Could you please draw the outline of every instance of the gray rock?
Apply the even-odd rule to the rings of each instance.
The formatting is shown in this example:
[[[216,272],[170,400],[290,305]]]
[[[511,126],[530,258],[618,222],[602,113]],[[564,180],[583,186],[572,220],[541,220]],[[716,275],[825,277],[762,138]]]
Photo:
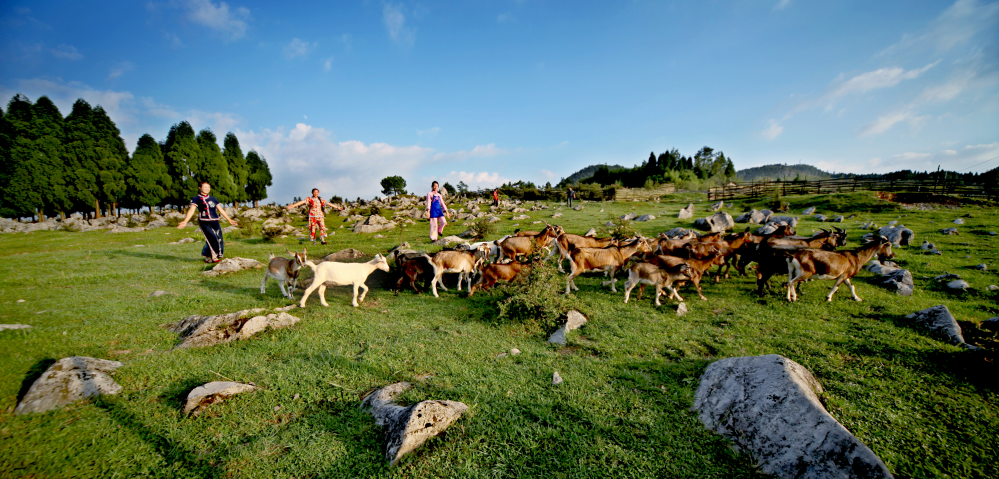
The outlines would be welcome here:
[[[0,324],[0,331],[6,330],[27,329],[28,329],[33,327],[29,325],[17,324]]]
[[[262,263],[256,260],[238,257],[232,258],[225,258],[215,265],[211,270],[202,272],[203,275],[208,276],[217,276],[223,274],[235,272],[247,269],[258,269],[264,266]]]
[[[469,408],[464,403],[452,401],[429,400],[407,407],[399,406],[393,402],[396,396],[413,387],[408,383],[395,383],[380,389],[367,396],[362,403],[362,408],[366,408],[374,417],[377,425],[384,426],[385,448],[385,456],[390,465],[395,465],[400,458],[418,448],[428,439],[441,433],[463,414]]]
[[[564,382],[563,381],[562,377],[560,375],[556,370],[553,374],[552,381],[552,385],[555,386],[559,385]]]
[[[693,408],[707,428],[729,438],[737,447],[754,457],[762,472],[779,478],[892,477],[886,466],[872,451],[832,417],[823,407],[818,396],[823,389],[807,369],[791,360],[778,355],[766,356],[729,358],[714,362],[704,371],[695,395]]]
[[[204,408],[209,405],[217,402],[221,402],[226,399],[241,393],[255,391],[256,387],[252,385],[243,383],[226,381],[215,381],[196,387],[188,394],[184,410],[184,414],[195,416],[199,415]]]
[[[989,285],[987,289],[990,291],[999,291],[999,285]]]
[[[339,251],[330,254],[324,257],[321,261],[326,261],[341,262],[345,260],[348,260],[360,258],[364,256],[364,253],[358,250],[351,248],[346,248]]]
[[[881,276],[890,273],[899,269],[896,263],[890,261],[886,261],[883,263],[876,259],[873,259],[863,268],[874,274]]]
[[[590,228],[583,236],[595,237],[596,236],[597,232],[595,228]]]
[[[722,232],[735,227],[735,222],[731,215],[724,211],[720,211],[709,217],[698,219],[694,222],[694,227],[712,232]]]
[[[796,227],[799,222],[799,217],[781,216],[775,216],[771,215],[768,220],[770,222],[784,223],[792,227]]]
[[[724,206],[724,201],[718,201],[718,202],[712,205],[710,209],[710,211],[717,211],[721,210]]]
[[[675,227],[663,233],[667,236],[671,238],[676,238],[684,236],[688,234],[689,230],[679,227]]]
[[[443,237],[438,239],[433,242],[434,245],[445,246],[449,245],[453,243],[464,243],[466,240],[457,236],[451,236]]]
[[[553,220],[554,219],[559,218],[563,216],[561,212],[557,212],[552,215]]]
[[[972,267],[975,269],[981,271],[986,271],[987,269],[987,264],[983,263]]]
[[[989,231],[988,234],[990,236],[997,236],[998,233],[995,231]]]
[[[15,410],[15,414],[23,414],[35,412],[43,412],[58,408],[84,398],[106,394],[118,394],[122,388],[112,378],[112,371],[122,366],[121,362],[77,356],[61,359],[47,369],[32,385]]]
[[[829,221],[833,222],[837,222],[841,223],[844,221],[844,217],[841,215],[836,215]]]
[[[886,225],[891,226],[893,226],[897,224],[898,223],[897,220],[892,220]]]
[[[656,218],[656,217],[652,215],[642,215],[634,219],[637,222],[644,222],[657,219]]]
[[[829,219],[827,216],[820,214],[815,214],[814,217],[815,220],[820,222],[824,222],[828,220]]]
[[[167,329],[178,334],[181,342],[175,348],[202,347],[244,339],[269,328],[278,329],[290,326],[301,320],[284,312],[268,314],[263,314],[266,310],[261,308],[211,316],[192,315],[176,323],[165,325]]]
[[[168,223],[162,219],[155,219],[146,224],[146,228],[148,229],[168,226]]]
[[[390,221],[379,215],[371,215],[364,220],[356,223],[353,229],[354,233],[376,233],[382,231],[390,230],[396,227],[396,223]]]
[[[183,238],[175,242],[171,242],[170,244],[182,244],[193,243],[195,240],[192,238],[187,237],[189,238]]]
[[[810,207],[802,211],[802,214],[805,215],[811,215],[815,213],[816,209],[815,207]]]
[[[917,324],[929,331],[932,336],[956,345],[964,344],[964,340],[961,329],[956,320],[949,310],[945,305],[939,305],[907,315],[906,318],[912,320]]]
[[[157,290],[149,294],[147,297],[158,297],[169,294],[173,294],[172,293],[165,291],[161,290]]]
[[[937,276],[932,279],[935,281],[949,281],[963,279],[959,275],[945,272],[945,273]]]
[[[629,213],[620,217],[621,220],[628,221],[633,221],[638,216],[634,213]]]
[[[986,330],[990,331],[995,332],[999,331],[999,317],[994,317],[986,320],[981,323],[980,328]]]
[[[929,243],[928,241],[924,240],[920,247],[923,250],[929,250],[934,249],[936,248],[934,243]]]
[[[517,221],[521,220],[525,220],[530,219],[530,216],[526,215],[517,215],[519,216],[514,216],[510,219],[513,220]]]
[[[520,350],[516,348],[513,348],[509,351],[510,355],[515,356],[521,354],[521,350]]]
[[[585,208],[584,207],[580,205],[581,206],[576,206],[572,208],[573,210],[577,211],[581,211]]]
[[[929,251],[928,250],[928,254],[935,255],[942,255],[942,251],[938,249],[935,248]]]
[[[768,217],[756,209],[752,209],[751,211],[744,213],[736,218],[735,217],[735,222],[740,223],[761,224],[765,222]]]
[[[687,306],[685,302],[680,302],[677,308],[677,310],[676,315],[679,316],[677,317],[686,315],[689,311]]]
[[[613,222],[609,221],[602,226],[609,228],[615,227],[616,226]]]
[[[911,296],[914,289],[914,285],[912,275],[908,270],[902,269],[898,269],[884,274],[880,282],[883,287],[902,296]]]
[[[948,235],[959,235],[957,228],[956,228],[951,227],[951,228],[942,229],[939,231],[943,234]]]
[[[566,333],[577,329],[586,323],[587,321],[586,317],[576,310],[573,309],[568,312],[566,318],[566,323],[551,335],[548,341],[550,343],[564,345],[566,344]]]
[[[689,203],[685,208],[680,210],[677,217],[679,219],[689,219],[693,217],[694,207],[693,203]]]
[[[959,290],[963,291],[971,288],[970,284],[963,280],[955,280],[947,283],[946,285],[948,289],[955,290]]]
[[[953,219],[953,223],[957,225],[963,225],[965,222],[963,218],[958,218],[954,220]]]
[[[495,223],[501,221],[501,218],[500,218],[496,216],[492,216],[487,219],[487,221],[490,223]]]
[[[885,236],[892,244],[900,246],[906,246],[912,244],[916,234],[911,230],[902,225],[891,225],[880,228],[876,233],[869,233],[863,236],[863,239],[867,240],[871,239],[875,235]]]

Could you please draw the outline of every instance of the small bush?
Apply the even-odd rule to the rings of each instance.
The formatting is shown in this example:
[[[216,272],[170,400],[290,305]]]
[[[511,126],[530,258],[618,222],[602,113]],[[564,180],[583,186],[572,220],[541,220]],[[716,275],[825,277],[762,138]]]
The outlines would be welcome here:
[[[498,303],[500,319],[523,323],[536,331],[551,331],[560,326],[559,321],[568,311],[576,306],[576,297],[564,295],[565,280],[553,264],[541,260],[543,253],[536,250],[531,259],[532,267],[524,269],[518,279],[508,286],[509,296]]]
[[[168,227],[177,227],[181,221],[181,219],[176,217],[166,217],[165,219],[165,223],[166,221]]]
[[[605,227],[606,235],[621,240],[634,237],[638,234],[637,230],[632,226],[632,222],[619,217],[615,217],[610,220],[615,225],[612,227]]]
[[[483,217],[478,219],[469,227],[469,231],[477,240],[494,234],[496,229],[495,224],[490,222],[488,217]]]

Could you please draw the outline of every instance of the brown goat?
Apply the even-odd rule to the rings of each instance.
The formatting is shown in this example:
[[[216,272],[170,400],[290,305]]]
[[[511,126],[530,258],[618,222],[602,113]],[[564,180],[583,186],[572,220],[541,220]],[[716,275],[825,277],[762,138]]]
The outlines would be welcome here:
[[[657,307],[661,305],[659,298],[662,294],[663,288],[673,290],[672,284],[675,280],[682,279],[688,279],[690,268],[687,263],[683,263],[663,269],[650,263],[641,262],[632,265],[629,271],[629,277],[625,286],[625,292],[624,303],[628,303],[630,293],[636,286],[641,285],[642,289],[639,290],[638,299],[641,300],[641,294],[646,284],[655,285],[655,295],[654,302]]]
[[[707,300],[701,289],[700,284],[703,275],[711,266],[724,264],[724,258],[720,254],[716,254],[704,259],[687,258],[687,259],[664,255],[659,255],[649,260],[650,263],[667,270],[684,263],[688,265],[690,269],[687,273],[688,278],[694,286],[701,300]],[[677,278],[673,290],[668,299],[672,299],[675,295],[679,301],[685,301],[678,293],[679,287],[683,286],[686,282],[681,278]],[[639,296],[642,292],[644,287],[640,289]]]
[[[569,258],[569,251],[576,248],[603,248],[613,245],[615,238],[598,238],[566,233],[562,233],[554,240],[558,251],[554,250],[548,257],[550,257],[557,252],[561,255],[558,261],[558,272],[564,272],[562,262]]]
[[[812,249],[805,249],[791,253],[786,260],[790,279],[788,285],[788,301],[797,301],[797,294],[794,288],[796,284],[811,277],[818,279],[831,279],[837,281],[825,299],[830,302],[841,283],[845,282],[849,288],[853,299],[857,301],[863,301],[857,295],[850,279],[858,273],[862,266],[868,262],[876,253],[882,261],[895,257],[891,248],[892,242],[883,236],[878,236],[865,246],[857,249],[838,252]]]
[[[549,225],[536,236],[517,236],[509,237],[503,240],[498,244],[500,252],[499,257],[500,262],[505,255],[515,260],[520,255],[529,256],[533,251],[532,241],[536,242],[538,246],[543,248],[548,246],[554,238],[563,232],[561,227],[556,225]]]
[[[400,255],[399,260],[401,261],[398,268],[400,276],[397,283],[395,295],[398,296],[402,288],[404,283],[408,281],[409,285],[417,294],[421,291],[417,288],[416,284],[420,277],[433,272],[433,267],[431,263],[431,258],[425,254],[420,255],[409,259],[404,259]]]
[[[612,292],[616,292],[616,282],[614,275],[625,263],[631,256],[638,252],[649,253],[652,249],[648,241],[644,238],[639,238],[624,246],[610,246],[606,248],[580,248],[570,250],[571,271],[567,277],[566,294],[570,294],[573,289],[578,291],[573,279],[580,274],[587,271],[603,271],[609,274],[610,280],[603,285],[610,284]]]
[[[490,264],[482,268],[480,281],[472,286],[469,292],[470,297],[478,288],[483,291],[487,291],[499,281],[511,281],[526,267],[531,267],[527,264],[514,261],[506,264],[496,263]]]

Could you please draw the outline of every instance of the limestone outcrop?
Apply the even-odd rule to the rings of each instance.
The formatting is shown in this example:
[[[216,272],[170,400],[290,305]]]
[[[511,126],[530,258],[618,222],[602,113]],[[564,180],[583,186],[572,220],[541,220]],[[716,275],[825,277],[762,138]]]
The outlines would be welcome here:
[[[468,406],[461,402],[441,400],[433,400],[423,401],[408,407],[397,405],[394,401],[398,395],[411,388],[411,384],[403,382],[389,385],[378,390],[367,396],[361,406],[373,415],[378,426],[384,426],[385,456],[390,465],[394,465],[405,455],[420,447],[426,440],[439,434],[445,430],[467,410]]]
[[[296,323],[301,319],[283,312],[268,314],[261,314],[267,310],[260,308],[218,315],[210,316],[192,315],[178,322],[166,325],[167,329],[178,334],[181,342],[175,348],[202,347],[244,339],[267,329],[277,329],[287,327]]]
[[[78,356],[74,356],[61,359],[51,366],[33,383],[25,396],[17,406],[15,414],[50,411],[84,398],[107,394],[118,394],[122,388],[112,378],[113,371],[123,365],[121,362]]]

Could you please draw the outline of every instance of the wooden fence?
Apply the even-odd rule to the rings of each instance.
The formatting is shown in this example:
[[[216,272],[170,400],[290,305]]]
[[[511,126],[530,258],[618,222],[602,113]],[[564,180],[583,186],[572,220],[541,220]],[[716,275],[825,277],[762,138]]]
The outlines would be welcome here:
[[[999,198],[999,191],[994,187],[989,188],[984,185],[966,184],[952,180],[899,180],[875,178],[844,178],[812,181],[763,181],[742,183],[710,188],[708,192],[708,200],[727,200],[745,198],[772,197],[779,193],[783,196],[790,195],[821,194],[860,191],[915,192],[989,198],[994,199]]]
[[[614,199],[617,201],[630,201],[635,200],[644,201],[653,200],[656,198],[675,193],[676,189],[673,184],[665,184],[656,189],[634,188],[625,188],[621,187],[616,189]]]

